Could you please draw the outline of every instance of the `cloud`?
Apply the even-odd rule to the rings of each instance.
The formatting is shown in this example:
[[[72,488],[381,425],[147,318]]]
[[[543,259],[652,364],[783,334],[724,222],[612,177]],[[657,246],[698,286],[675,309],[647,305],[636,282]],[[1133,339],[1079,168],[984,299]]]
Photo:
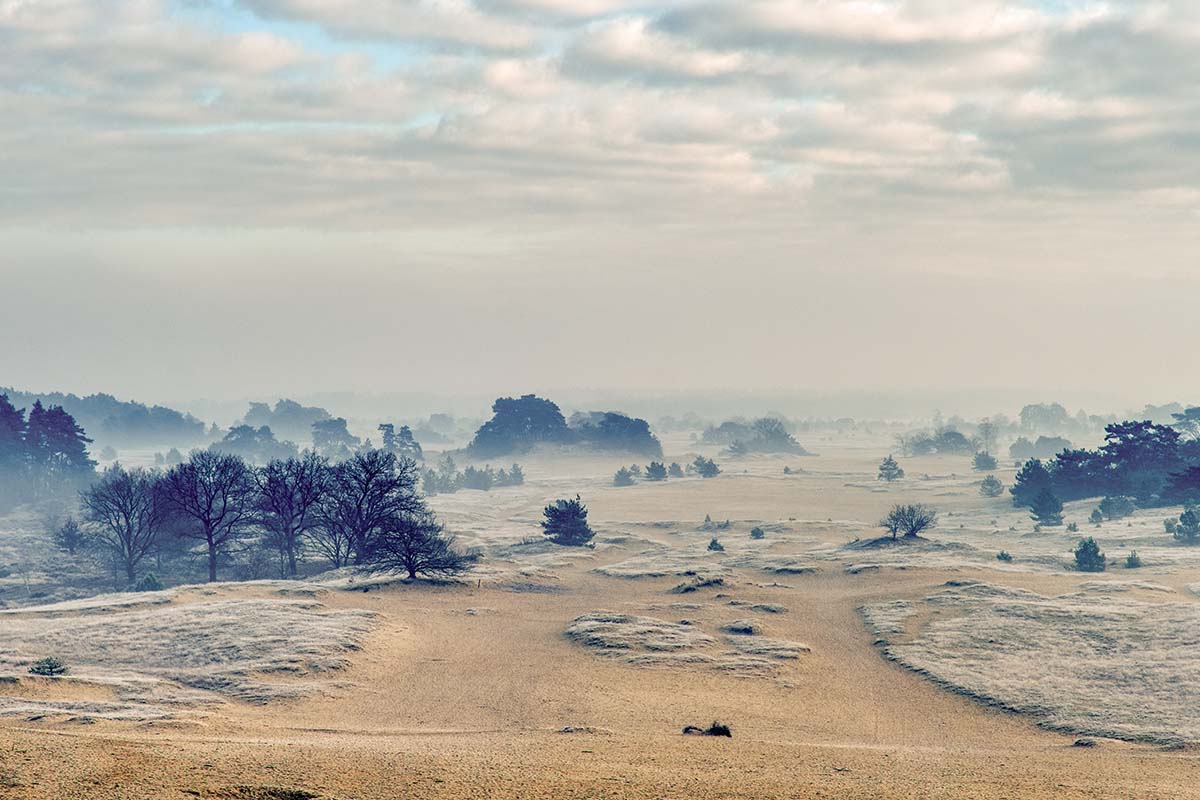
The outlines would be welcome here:
[[[1188,197],[1200,184],[1199,12],[1189,4],[916,0],[584,0],[192,0],[189,14],[167,0],[0,0],[0,102],[7,114],[0,132],[0,225],[306,226],[396,229],[416,224],[538,230],[551,218],[567,228],[625,216],[702,227],[721,217],[745,215],[788,234],[799,213],[811,225],[859,224],[866,216],[920,222],[916,215],[955,213],[965,197],[1039,219],[1143,198]]]

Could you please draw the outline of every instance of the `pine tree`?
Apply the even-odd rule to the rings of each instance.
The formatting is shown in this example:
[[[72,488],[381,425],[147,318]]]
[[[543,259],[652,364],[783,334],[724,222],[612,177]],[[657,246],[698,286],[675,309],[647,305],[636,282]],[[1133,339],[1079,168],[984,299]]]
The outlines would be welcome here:
[[[646,467],[645,474],[646,481],[663,481],[667,479],[668,475],[666,466],[662,462],[653,461]]]
[[[988,475],[981,481],[980,488],[980,494],[987,497],[999,497],[1003,492],[1003,485],[1000,480],[993,475]]]
[[[544,533],[555,544],[567,546],[583,546],[588,544],[594,535],[587,522],[588,511],[578,494],[573,500],[560,499],[544,508],[544,520],[540,523]]]
[[[1034,499],[1030,508],[1032,518],[1042,525],[1052,527],[1061,525],[1063,521],[1063,506],[1061,502],[1048,487],[1042,489]]]
[[[1074,556],[1077,570],[1085,572],[1103,572],[1106,567],[1106,558],[1093,538],[1089,537],[1080,541],[1074,550]]]
[[[890,483],[896,480],[903,478],[905,474],[903,469],[897,463],[893,455],[889,454],[879,465],[878,480],[882,480]]]
[[[1049,490],[1052,485],[1052,478],[1040,459],[1029,459],[1016,475],[1014,486],[1010,489],[1015,507],[1024,506],[1029,507],[1043,490]]]

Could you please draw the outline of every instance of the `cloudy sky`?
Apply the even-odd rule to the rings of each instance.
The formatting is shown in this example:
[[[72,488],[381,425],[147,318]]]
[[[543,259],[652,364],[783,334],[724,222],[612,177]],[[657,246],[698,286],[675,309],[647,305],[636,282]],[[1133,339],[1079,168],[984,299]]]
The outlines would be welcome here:
[[[1200,4],[1187,0],[874,0],[0,0],[0,385],[112,392],[151,399],[339,390],[483,392],[562,387],[787,389],[1025,387],[1050,395],[1097,387],[1137,400],[1200,399],[1198,229],[1200,205]]]

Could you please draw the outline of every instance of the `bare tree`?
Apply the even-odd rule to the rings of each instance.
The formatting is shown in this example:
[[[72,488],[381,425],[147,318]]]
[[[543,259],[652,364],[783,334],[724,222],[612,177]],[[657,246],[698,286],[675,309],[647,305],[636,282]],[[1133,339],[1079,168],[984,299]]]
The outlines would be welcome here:
[[[320,525],[312,534],[316,545],[330,560],[334,567],[364,563],[374,538],[386,531],[399,519],[426,511],[424,503],[417,489],[420,473],[415,461],[381,450],[368,450],[357,453],[330,469],[328,489],[319,507]]]
[[[123,568],[129,581],[135,581],[138,564],[155,549],[166,518],[166,507],[157,490],[158,475],[143,469],[127,470],[117,463],[104,470],[97,482],[80,494],[84,517],[90,528],[93,539],[111,554],[115,563]]]
[[[255,473],[258,489],[258,508],[261,521],[286,563],[286,574],[293,578],[297,573],[297,554],[302,538],[318,524],[318,505],[325,494],[329,480],[329,467],[326,460],[314,452],[308,450],[300,458],[274,459]]]
[[[878,524],[888,532],[894,540],[901,531],[905,537],[916,537],[923,531],[936,526],[937,511],[921,504],[903,504],[894,506],[888,514]]]
[[[461,553],[455,548],[454,537],[443,535],[443,529],[431,512],[423,511],[419,513],[401,515],[376,536],[363,560],[363,565],[368,571],[405,574],[410,580],[422,575],[437,577],[448,577],[466,572],[477,559],[478,555]]]
[[[216,580],[218,553],[230,542],[241,536],[254,521],[256,510],[257,488],[250,469],[239,456],[196,450],[191,453],[187,461],[169,470],[159,483],[162,496],[168,508],[192,524],[180,528],[180,535],[203,540],[207,546],[209,582]]]

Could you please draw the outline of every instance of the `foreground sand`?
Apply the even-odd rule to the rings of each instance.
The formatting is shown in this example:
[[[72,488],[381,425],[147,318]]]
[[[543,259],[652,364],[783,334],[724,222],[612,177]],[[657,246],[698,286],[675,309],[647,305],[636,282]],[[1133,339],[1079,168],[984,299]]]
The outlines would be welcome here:
[[[339,678],[354,685],[310,698],[257,706],[230,701],[192,721],[148,723],[0,720],[0,798],[324,797],[330,798],[473,797],[619,798],[818,797],[842,798],[1196,797],[1200,783],[1198,752],[1105,740],[1093,748],[1072,747],[1075,736],[1041,730],[1028,718],[996,710],[944,690],[882,658],[856,609],[865,602],[920,597],[951,579],[999,580],[995,571],[975,568],[844,571],[838,563],[819,563],[815,574],[774,576],[742,571],[734,583],[680,597],[668,593],[679,577],[616,579],[590,570],[631,554],[598,552],[596,559],[554,569],[554,593],[521,591],[502,579],[456,587],[399,586],[364,592],[330,592],[321,598],[327,606],[379,611],[382,621]],[[788,483],[766,481],[778,464],[755,464],[760,476],[731,474],[713,482],[591,490],[594,519],[603,532],[646,521],[723,517],[780,520],[860,520],[864,535],[881,508],[900,497],[847,488],[849,471],[868,476],[879,452],[865,447],[802,463],[811,474]],[[710,625],[741,615],[729,602],[777,602],[790,610],[768,620],[772,635],[808,644],[812,652],[765,677],[693,668],[638,668],[599,656],[562,636],[572,618],[598,608],[637,613],[680,599],[700,605],[686,616]],[[1050,593],[1070,591],[1083,579],[1079,575],[1016,571],[1002,574],[1003,583]],[[717,718],[733,726],[734,739],[681,737],[684,724],[705,724]],[[963,491],[940,498],[942,508],[969,507],[980,501]],[[1189,569],[1153,577],[1180,588],[1198,577]],[[928,464],[944,473],[963,465]],[[575,468],[602,474],[606,464]],[[821,535],[845,541],[841,529]]]

